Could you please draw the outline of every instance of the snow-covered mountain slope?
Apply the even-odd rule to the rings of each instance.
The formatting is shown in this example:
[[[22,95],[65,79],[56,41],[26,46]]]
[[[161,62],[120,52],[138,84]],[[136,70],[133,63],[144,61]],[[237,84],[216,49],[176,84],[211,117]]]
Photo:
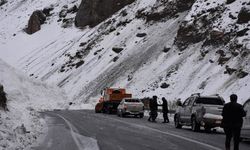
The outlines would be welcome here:
[[[0,7],[0,22],[1,26],[0,33],[1,39],[0,48],[1,57],[16,67],[25,71],[30,77],[40,79],[46,82],[55,84],[65,89],[70,98],[74,100],[76,104],[93,102],[92,97],[96,97],[102,89],[109,86],[126,88],[136,97],[152,96],[154,94],[167,97],[170,101],[179,98],[184,99],[192,93],[213,94],[218,93],[228,100],[228,96],[232,93],[239,94],[240,101],[243,102],[250,97],[248,93],[250,89],[250,78],[248,74],[250,70],[249,59],[249,22],[239,23],[238,18],[242,8],[249,8],[248,0],[238,0],[228,4],[226,0],[221,1],[211,0],[190,0],[186,1],[182,0],[139,0],[127,6],[94,28],[77,29],[72,25],[62,27],[62,23],[59,19],[59,14],[65,4],[70,8],[75,5],[79,6],[81,1],[71,0],[64,1],[60,0],[47,1],[43,0],[39,1],[25,0],[19,2],[9,0],[7,4]],[[27,35],[23,30],[27,24],[30,14],[37,9],[41,10],[46,7],[53,7],[52,14],[42,26],[41,30],[31,35]],[[64,18],[71,18],[76,15],[70,13]]]
[[[4,87],[4,89],[7,94],[7,106],[10,111],[3,111],[0,107],[0,149],[6,150],[19,149],[30,149],[30,146],[36,141],[38,137],[42,132],[44,128],[44,124],[39,116],[38,111],[55,109],[56,108],[60,109],[64,109],[68,108],[68,101],[66,96],[57,87],[49,86],[43,83],[34,81],[27,77],[23,74],[21,74],[0,59],[0,82]],[[26,129],[30,133],[23,133],[26,131],[22,129],[22,123]]]

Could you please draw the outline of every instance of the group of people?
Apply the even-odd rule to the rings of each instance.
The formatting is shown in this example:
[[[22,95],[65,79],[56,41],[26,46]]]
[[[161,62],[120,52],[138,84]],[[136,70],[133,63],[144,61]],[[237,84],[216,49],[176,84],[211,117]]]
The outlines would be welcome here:
[[[243,124],[243,117],[247,116],[246,115],[246,113],[244,110],[242,105],[236,102],[238,98],[236,94],[232,94],[230,97],[230,102],[225,104],[223,108],[222,114],[223,118],[221,126],[224,130],[226,137],[225,144],[226,150],[230,150],[230,145],[232,137],[234,140],[234,150],[239,150],[239,146],[241,129]],[[148,121],[155,122],[158,115],[158,106],[162,106],[163,119],[164,119],[163,123],[167,123],[169,122],[168,113],[169,112],[168,107],[168,103],[164,96],[163,98],[162,96],[162,103],[161,105],[157,103],[157,96],[153,96],[153,97],[149,102],[149,107],[150,111]]]
[[[168,107],[168,103],[166,99],[164,98],[166,97],[162,97],[162,103],[161,105],[157,103],[157,96],[153,96],[152,100],[151,98],[149,102],[149,107],[150,111],[148,121],[155,122],[156,122],[156,119],[158,115],[158,106],[162,106],[163,119],[164,119],[163,123],[167,123],[169,122],[168,113],[169,112]]]

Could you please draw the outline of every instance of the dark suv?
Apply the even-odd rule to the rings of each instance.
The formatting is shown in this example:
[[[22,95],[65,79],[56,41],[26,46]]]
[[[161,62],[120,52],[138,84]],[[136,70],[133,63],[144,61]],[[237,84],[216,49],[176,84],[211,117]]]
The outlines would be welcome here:
[[[222,113],[224,102],[223,98],[218,95],[214,96],[202,96],[201,97],[199,93],[196,94],[192,94],[189,98],[187,98],[182,105],[180,102],[180,104],[176,111],[174,118],[175,126],[176,128],[180,128],[184,125],[189,126],[191,126],[193,131],[199,131],[201,126],[203,126],[207,132],[211,130],[211,128],[218,127],[221,125],[222,117],[221,113]]]

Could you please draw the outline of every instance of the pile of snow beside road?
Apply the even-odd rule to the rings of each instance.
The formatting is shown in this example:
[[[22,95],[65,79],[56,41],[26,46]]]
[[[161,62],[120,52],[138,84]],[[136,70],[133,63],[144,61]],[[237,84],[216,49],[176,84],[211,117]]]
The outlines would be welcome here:
[[[0,150],[12,150],[16,149],[20,150],[25,149],[30,149],[30,147],[41,133],[44,128],[44,124],[42,119],[39,119],[39,115],[38,111],[54,109],[55,108],[68,108],[63,104],[68,104],[67,99],[62,92],[58,89],[38,82],[32,81],[23,75],[19,73],[0,59],[0,83],[4,86],[8,101],[7,103],[9,111],[6,112],[0,109]],[[21,127],[23,123],[24,127]]]

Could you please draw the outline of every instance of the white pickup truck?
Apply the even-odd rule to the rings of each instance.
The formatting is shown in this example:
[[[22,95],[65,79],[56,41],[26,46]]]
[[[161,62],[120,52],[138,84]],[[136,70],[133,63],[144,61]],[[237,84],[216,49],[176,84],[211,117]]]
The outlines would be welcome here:
[[[188,98],[185,100],[183,104],[180,104],[176,111],[174,118],[175,126],[176,128],[180,128],[184,125],[189,126],[191,126],[193,131],[199,131],[201,126],[203,126],[207,132],[211,130],[211,128],[218,127],[221,125],[222,117],[221,113],[222,113],[224,102],[223,98],[218,95],[214,96],[202,96],[201,97],[199,93],[197,94],[193,94]]]

